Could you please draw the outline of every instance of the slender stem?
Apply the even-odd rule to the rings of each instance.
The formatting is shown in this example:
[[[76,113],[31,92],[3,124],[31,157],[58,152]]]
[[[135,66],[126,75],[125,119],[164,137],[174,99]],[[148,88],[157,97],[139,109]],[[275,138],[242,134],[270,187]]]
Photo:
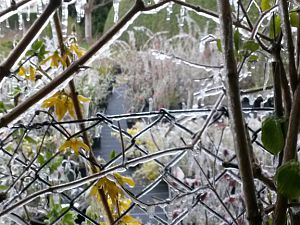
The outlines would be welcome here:
[[[283,33],[287,42],[288,57],[289,63],[289,74],[290,84],[293,92],[295,91],[297,84],[297,72],[295,62],[295,55],[294,57],[295,52],[294,47],[293,40],[290,23],[289,19],[288,2],[285,0],[279,0],[279,6],[281,18],[281,26],[283,29]]]
[[[79,124],[81,130],[83,130],[83,139],[84,143],[88,145],[90,149],[89,159],[91,163],[92,172],[94,173],[98,172],[97,166],[96,168],[94,164],[98,164],[95,156],[94,155],[87,133],[85,130],[85,126],[84,122]],[[81,120],[84,118],[83,117],[75,86],[74,80],[69,81],[69,85],[71,92],[71,97],[73,101],[74,106],[77,119]],[[113,216],[109,207],[104,190],[102,188],[98,190],[101,201],[107,217],[109,221],[109,224],[113,224],[114,220]],[[65,50],[64,44],[63,41],[62,30],[60,24],[61,24],[59,20],[58,13],[56,12],[54,16],[54,18],[55,26],[62,55],[64,54]],[[70,65],[70,61],[67,57],[66,63],[68,67]]]
[[[234,54],[232,24],[231,11],[231,7],[228,0],[218,0],[218,6],[220,14],[220,22],[222,41],[224,52],[224,65],[226,76],[227,93],[229,109],[232,127],[232,133],[241,177],[244,196],[247,213],[247,217],[250,225],[258,225],[262,224],[262,219],[258,209],[253,173],[250,158],[249,151],[250,151],[247,139],[244,121],[241,108],[239,88],[237,67]]]

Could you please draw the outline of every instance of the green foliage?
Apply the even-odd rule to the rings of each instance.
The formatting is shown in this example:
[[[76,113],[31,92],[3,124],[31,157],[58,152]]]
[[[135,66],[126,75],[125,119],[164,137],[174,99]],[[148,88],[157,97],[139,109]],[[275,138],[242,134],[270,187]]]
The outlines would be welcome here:
[[[92,14],[92,31],[93,35],[97,35],[96,36],[103,33],[105,25],[106,20],[112,7],[112,3],[111,3],[101,7],[97,8]]]
[[[0,191],[6,191],[9,187],[4,185],[0,185]]]
[[[292,27],[298,27],[299,22],[298,13],[296,12],[290,12],[289,15],[290,19],[290,23]]]
[[[269,34],[270,38],[271,38],[275,39],[280,32],[281,30],[280,26],[280,22],[281,20],[279,15],[273,15],[271,19],[270,26]]]
[[[45,59],[45,55],[50,52],[48,51],[46,51],[46,47],[44,43],[44,41],[40,40],[36,40],[32,45],[30,50],[27,51],[26,54],[27,57],[34,55],[36,55],[38,58],[39,62],[40,62]]]
[[[250,41],[246,41],[244,42],[242,47],[244,51],[246,51],[251,54],[252,53],[258,50],[259,48],[259,44],[252,40],[248,40]]]
[[[170,16],[170,20],[167,20],[167,11],[168,10],[164,9],[156,13],[155,16],[146,14],[141,14],[127,30],[131,30],[135,27],[146,27],[154,33],[165,31],[167,31],[168,38],[178,34],[180,30],[178,23],[178,19],[180,11],[180,6],[174,3],[173,8],[173,12]],[[199,15],[192,11],[187,12],[195,23],[195,26],[199,26],[201,30],[205,30],[207,28],[208,32],[212,32],[216,29],[216,24],[210,20],[204,17],[199,16]],[[211,10],[217,12],[217,6],[214,1],[198,0],[187,0],[186,2],[190,3],[205,9]],[[133,5],[135,1],[122,0],[120,3],[120,10],[119,17],[121,18]],[[114,11],[111,9],[107,18],[105,25],[104,31],[107,31],[113,24]],[[146,36],[144,32],[138,32],[139,36],[136,37],[137,41],[136,42],[138,47],[142,45],[149,37]],[[187,26],[186,21],[185,24],[182,28],[183,31],[188,33],[193,31],[193,28]],[[121,39],[128,41],[127,33],[124,33]]]
[[[235,30],[234,35],[234,42],[235,50],[238,51],[240,47],[241,41],[240,34],[238,30]]]
[[[217,45],[217,49],[221,52],[222,52],[222,48],[221,39],[217,39],[216,43]]]
[[[290,161],[285,164],[278,169],[275,177],[277,185],[277,188],[278,192],[290,199],[295,199],[299,197],[300,197],[300,162]]]
[[[280,152],[281,152],[284,146],[285,142],[283,128],[284,123],[283,119],[279,118],[275,116],[270,116],[265,119],[262,124],[262,137],[261,135],[262,142],[267,151],[269,151],[271,154],[276,155]]]
[[[262,0],[261,3],[261,7],[262,11],[265,11],[271,8],[271,6],[269,0]]]
[[[55,221],[56,221],[57,218],[63,214],[65,214],[64,215],[57,224],[62,225],[72,225],[76,224],[75,222],[76,216],[74,212],[70,210],[69,209],[68,211],[69,207],[63,207],[59,198],[58,202],[56,202],[55,203],[54,198],[55,197],[51,196],[49,198],[49,208],[50,210],[48,214],[47,215],[47,220],[45,221],[48,225],[49,224]]]
[[[114,159],[116,156],[116,151],[113,149],[110,153],[110,159]]]
[[[3,101],[0,101],[0,113],[5,113],[6,111],[6,107]]]

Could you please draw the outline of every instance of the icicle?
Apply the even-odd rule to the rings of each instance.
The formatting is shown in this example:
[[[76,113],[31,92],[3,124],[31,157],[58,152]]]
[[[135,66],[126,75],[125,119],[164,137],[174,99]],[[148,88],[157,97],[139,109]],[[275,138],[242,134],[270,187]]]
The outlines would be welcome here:
[[[113,4],[114,14],[114,23],[116,23],[119,19],[119,6],[120,0],[113,0]]]
[[[43,1],[39,0],[37,2],[37,17],[39,17],[42,13],[43,9],[42,2]]]
[[[68,4],[63,2],[62,7],[62,22],[61,20],[62,28],[62,32],[64,37],[67,37],[68,27]]]
[[[53,19],[54,18],[50,19],[50,23],[52,34],[52,39],[54,44],[54,48],[56,49],[58,45],[57,41],[58,42],[57,34],[54,21]]]
[[[23,30],[23,22],[24,24],[23,19],[22,13],[19,12],[18,14],[18,18],[19,30]]]
[[[26,21],[30,21],[30,5],[28,5],[27,8],[27,14]]]
[[[42,0],[43,5],[47,5],[49,1],[47,0]]]
[[[6,23],[6,28],[10,28],[9,20],[7,18]]]
[[[180,27],[184,26],[185,16],[186,11],[185,7],[182,6],[180,10],[179,21],[179,26],[182,26]]]
[[[2,32],[1,22],[0,24],[0,36],[1,38],[5,36],[4,35]]]
[[[81,22],[81,0],[77,0],[79,1],[76,1],[75,5],[76,15],[76,22],[79,23]]]
[[[80,16],[82,18],[84,18],[85,12],[84,5],[85,7],[86,1],[87,0],[81,0]]]
[[[167,8],[167,16],[166,20],[169,21],[170,21],[171,14],[173,13],[173,3],[172,2],[170,3],[169,4]]]

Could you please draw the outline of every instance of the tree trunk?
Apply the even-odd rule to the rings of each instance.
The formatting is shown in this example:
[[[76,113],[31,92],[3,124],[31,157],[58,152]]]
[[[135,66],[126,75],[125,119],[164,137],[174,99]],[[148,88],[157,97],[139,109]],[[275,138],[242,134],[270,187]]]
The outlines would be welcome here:
[[[89,45],[92,41],[92,14],[93,0],[90,0],[86,3],[85,8],[85,39]]]
[[[262,224],[262,219],[258,207],[251,162],[250,159],[250,144],[247,139],[245,126],[241,107],[240,96],[240,92],[238,80],[238,75],[236,62],[234,54],[233,43],[232,18],[231,17],[231,7],[228,0],[218,0],[218,4],[220,19],[221,37],[224,55],[224,66],[227,86],[226,91],[227,95],[233,139],[238,162],[239,170],[242,182],[243,193],[245,201],[247,216],[248,221],[250,225],[258,225]]]

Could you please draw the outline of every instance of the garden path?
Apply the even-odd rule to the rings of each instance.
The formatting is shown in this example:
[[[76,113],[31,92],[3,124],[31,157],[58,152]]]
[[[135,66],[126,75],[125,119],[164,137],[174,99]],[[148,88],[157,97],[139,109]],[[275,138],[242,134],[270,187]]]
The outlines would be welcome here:
[[[121,152],[121,145],[118,139],[111,135],[111,129],[107,125],[103,125],[101,132],[101,142],[94,146],[96,155],[101,155],[102,158],[107,161],[110,159],[111,150],[115,150],[117,154]],[[108,100],[108,105],[105,114],[108,115],[114,115],[119,114],[126,113],[125,102],[124,95],[125,97],[126,86],[121,86],[113,89],[112,93]],[[152,196],[158,199],[166,199],[169,197],[168,188],[166,184],[163,182],[158,185],[149,193],[140,199],[146,202],[153,202]],[[136,206],[131,212],[134,217],[138,218],[145,224],[149,224],[153,225],[157,223],[155,219],[151,219],[146,213]],[[135,195],[141,192],[144,187],[136,182],[137,184],[132,191]],[[160,217],[166,219],[165,215],[162,210],[157,206],[155,210],[155,215]],[[127,124],[124,120],[120,121],[121,129],[127,129]],[[134,169],[131,169],[127,172],[131,175],[134,171]]]

